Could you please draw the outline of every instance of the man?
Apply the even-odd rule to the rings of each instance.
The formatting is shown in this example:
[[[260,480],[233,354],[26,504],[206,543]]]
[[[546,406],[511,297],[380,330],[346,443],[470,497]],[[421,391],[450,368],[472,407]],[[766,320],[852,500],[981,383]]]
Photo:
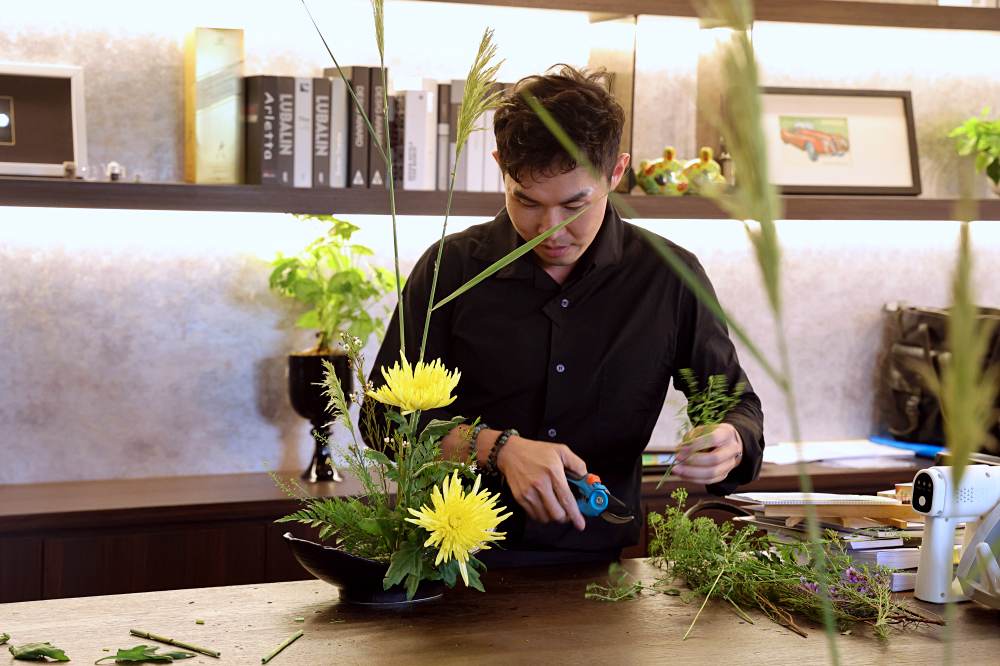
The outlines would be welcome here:
[[[557,72],[523,79],[495,113],[496,158],[504,174],[506,207],[491,221],[446,238],[437,291],[438,301],[507,253],[586,207],[583,214],[523,257],[433,313],[425,356],[462,372],[455,403],[423,418],[478,417],[486,424],[471,443],[468,425],[456,428],[441,442],[444,456],[465,460],[472,450],[480,467],[489,469],[492,455],[496,473],[485,478],[516,514],[502,526],[508,532],[506,562],[523,563],[615,558],[622,548],[637,542],[643,519],[640,504],[641,456],[660,413],[671,378],[677,386],[680,369],[691,368],[703,387],[711,374],[725,374],[731,387],[746,380],[725,327],[699,301],[631,225],[622,221],[607,199],[628,168],[629,155],[617,153],[625,115],[596,74],[587,75],[565,66]],[[673,474],[721,495],[757,477],[763,448],[761,404],[748,383],[740,401],[721,425],[682,452]],[[597,473],[613,494],[627,503],[637,520],[620,526],[582,516],[566,478],[566,474]],[[435,244],[417,261],[404,290],[408,360],[416,361],[437,250]],[[602,175],[597,180],[569,157],[520,95],[528,89],[554,117]],[[370,376],[376,387],[384,383],[380,369],[395,364],[400,354],[396,311]],[[707,284],[708,278],[692,254],[663,239]]]

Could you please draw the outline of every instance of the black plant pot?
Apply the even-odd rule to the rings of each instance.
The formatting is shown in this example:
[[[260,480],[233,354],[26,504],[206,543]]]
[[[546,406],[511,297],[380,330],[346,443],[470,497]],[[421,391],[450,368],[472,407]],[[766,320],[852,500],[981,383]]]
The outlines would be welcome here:
[[[332,463],[329,442],[330,431],[329,424],[333,417],[325,410],[329,400],[323,393],[323,383],[325,371],[323,364],[324,360],[332,363],[345,395],[350,394],[353,384],[349,361],[346,355],[340,354],[321,355],[317,354],[293,354],[288,357],[289,367],[289,394],[292,406],[298,414],[311,422],[315,445],[313,458],[301,477],[309,482],[322,481],[341,481],[342,479]]]
[[[374,606],[405,606],[434,600],[443,596],[444,584],[440,581],[425,581],[420,584],[413,599],[407,599],[405,589],[398,584],[383,591],[383,580],[388,568],[387,564],[355,556],[336,548],[297,538],[286,532],[283,536],[299,563],[314,576],[339,588],[341,599],[350,603]]]

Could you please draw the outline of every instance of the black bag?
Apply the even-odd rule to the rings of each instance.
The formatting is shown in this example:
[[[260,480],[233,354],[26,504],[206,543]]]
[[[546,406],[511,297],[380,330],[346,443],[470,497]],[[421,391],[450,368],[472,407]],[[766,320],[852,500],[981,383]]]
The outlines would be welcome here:
[[[945,309],[908,306],[901,303],[886,304],[883,311],[885,316],[884,343],[878,378],[877,407],[880,424],[890,436],[898,440],[944,445],[944,425],[940,404],[936,396],[928,387],[916,367],[929,364],[940,377],[941,364],[949,355],[945,342],[949,312]],[[979,320],[992,323],[994,327],[985,362],[985,366],[1000,366],[1000,310],[979,307]],[[990,434],[1000,441],[1000,420],[994,419]]]

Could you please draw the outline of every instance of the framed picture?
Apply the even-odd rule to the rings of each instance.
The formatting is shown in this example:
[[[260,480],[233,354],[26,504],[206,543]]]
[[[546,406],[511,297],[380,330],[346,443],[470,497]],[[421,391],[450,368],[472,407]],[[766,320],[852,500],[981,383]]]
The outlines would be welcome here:
[[[767,87],[762,89],[762,119],[769,158],[770,180],[787,194],[919,195],[921,188],[911,97],[908,91],[847,90]]]
[[[0,175],[47,176],[64,176],[64,162],[72,162],[79,166],[87,163],[87,148],[82,67],[0,62]]]

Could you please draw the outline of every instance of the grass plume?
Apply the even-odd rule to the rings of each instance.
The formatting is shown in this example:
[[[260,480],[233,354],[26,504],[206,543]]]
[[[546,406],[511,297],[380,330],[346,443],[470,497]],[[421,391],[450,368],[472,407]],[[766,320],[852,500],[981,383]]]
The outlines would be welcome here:
[[[487,28],[484,32],[472,65],[467,76],[462,100],[459,112],[456,139],[455,165],[450,174],[446,207],[439,241],[428,303],[420,345],[418,362],[423,361],[429,329],[431,314],[441,304],[435,305],[435,299],[441,261],[454,192],[459,158],[471,134],[475,129],[475,123],[482,114],[497,107],[501,98],[501,91],[496,81],[496,76],[503,61],[495,62],[497,48],[493,41],[493,29]],[[479,282],[470,282],[449,296],[444,302],[451,300]],[[509,255],[497,263],[503,263],[493,273],[517,258]]]

